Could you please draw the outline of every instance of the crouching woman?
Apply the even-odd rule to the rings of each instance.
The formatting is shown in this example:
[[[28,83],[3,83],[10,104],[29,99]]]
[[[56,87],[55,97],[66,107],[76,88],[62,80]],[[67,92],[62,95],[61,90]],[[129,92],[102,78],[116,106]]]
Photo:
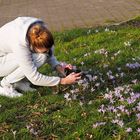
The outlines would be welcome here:
[[[58,77],[54,76],[49,76],[41,74],[38,70],[39,67],[46,63],[50,64],[52,68],[54,68],[60,73],[64,75],[64,69],[59,63],[54,55],[54,42],[53,37],[51,33],[47,28],[45,24],[42,20],[32,17],[19,17],[14,20],[6,24],[0,28],[0,76],[2,79],[0,83],[0,95],[11,97],[18,97],[23,95],[15,89],[19,89],[24,91],[33,90],[30,86],[30,85],[31,84],[24,79],[28,79],[32,84],[40,86],[55,86],[59,84],[65,85],[68,84],[72,84],[76,82],[76,81],[80,79],[80,73],[76,74],[77,73],[72,73],[67,76],[63,78]]]

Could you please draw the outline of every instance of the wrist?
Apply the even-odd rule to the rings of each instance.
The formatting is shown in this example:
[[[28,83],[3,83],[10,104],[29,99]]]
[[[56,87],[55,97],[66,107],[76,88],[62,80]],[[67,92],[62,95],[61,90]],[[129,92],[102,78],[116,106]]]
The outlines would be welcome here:
[[[60,64],[57,64],[55,67],[55,68],[62,67]]]
[[[60,83],[61,85],[65,85],[66,84],[65,79],[66,78],[60,78]]]
[[[66,77],[63,67],[61,65],[57,65],[56,70],[61,76],[62,77]]]

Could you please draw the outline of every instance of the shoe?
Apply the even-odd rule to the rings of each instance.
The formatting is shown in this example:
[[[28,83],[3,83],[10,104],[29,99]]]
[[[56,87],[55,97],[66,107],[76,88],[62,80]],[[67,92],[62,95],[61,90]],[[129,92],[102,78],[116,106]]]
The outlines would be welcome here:
[[[20,91],[29,92],[33,92],[37,90],[35,88],[31,88],[30,85],[30,83],[25,81],[18,81],[20,82],[14,83],[14,88]]]
[[[13,85],[9,86],[5,86],[5,87],[0,86],[0,95],[13,98],[16,97],[21,97],[22,95],[22,94],[16,91],[12,86]]]

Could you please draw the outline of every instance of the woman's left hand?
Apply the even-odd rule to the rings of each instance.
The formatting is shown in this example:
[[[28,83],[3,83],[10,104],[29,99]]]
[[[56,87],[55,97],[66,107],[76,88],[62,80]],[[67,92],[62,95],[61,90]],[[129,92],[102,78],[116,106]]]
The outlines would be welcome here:
[[[68,64],[64,67],[60,65],[57,65],[56,68],[57,72],[58,72],[64,77],[66,77],[65,70],[65,68],[72,69],[74,67],[70,64]]]
[[[65,70],[61,65],[57,65],[56,67],[56,71],[62,75],[63,77],[67,76],[65,74]]]
[[[69,69],[71,69],[69,70],[73,69],[73,66],[70,64],[68,64],[64,67]]]

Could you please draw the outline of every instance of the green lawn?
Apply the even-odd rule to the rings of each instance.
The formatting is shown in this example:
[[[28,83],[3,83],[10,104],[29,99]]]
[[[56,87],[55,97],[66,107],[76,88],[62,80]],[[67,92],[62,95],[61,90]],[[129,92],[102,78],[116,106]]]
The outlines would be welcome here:
[[[14,140],[12,139],[21,140],[43,139],[50,140],[97,140],[136,140],[140,139],[140,63],[140,18],[136,18],[136,19],[120,25],[114,26],[85,29],[75,29],[68,31],[54,33],[56,50],[55,48],[55,54],[59,61],[70,63],[76,66],[81,70],[90,72],[87,79],[82,79],[78,84],[71,86],[63,86],[59,87],[59,93],[54,95],[55,89],[44,87],[37,87],[37,92],[25,93],[23,97],[12,99],[0,96],[0,139],[3,140]],[[54,75],[57,73],[51,73],[51,68],[46,65],[39,70],[43,73],[50,75]]]

